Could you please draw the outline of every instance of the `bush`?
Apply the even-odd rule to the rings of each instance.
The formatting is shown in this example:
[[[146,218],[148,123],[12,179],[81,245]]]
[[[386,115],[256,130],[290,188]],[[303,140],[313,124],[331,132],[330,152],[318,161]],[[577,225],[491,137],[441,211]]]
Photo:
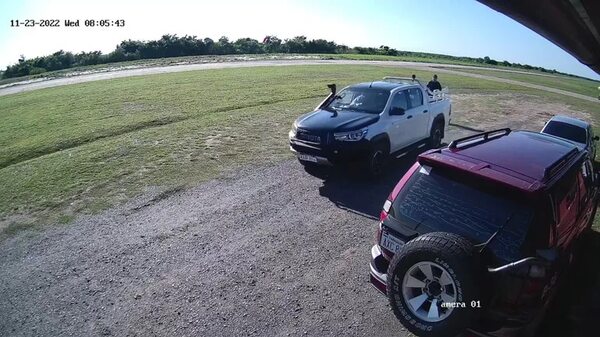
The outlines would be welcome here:
[[[29,75],[34,75],[41,74],[47,72],[47,70],[43,68],[37,67],[32,67],[29,71]]]
[[[59,70],[79,66],[84,66],[132,60],[182,56],[206,55],[247,54],[278,53],[322,53],[326,54],[349,53],[371,55],[380,55],[401,56],[421,58],[433,58],[494,65],[499,64],[515,68],[532,69],[548,72],[557,73],[557,71],[505,61],[499,62],[487,56],[483,58],[457,57],[446,55],[401,51],[383,45],[378,48],[364,47],[356,47],[352,48],[322,39],[308,40],[306,36],[297,36],[291,39],[282,40],[275,36],[266,36],[261,42],[250,38],[241,38],[232,43],[227,37],[223,36],[216,42],[209,38],[200,39],[195,36],[181,36],[166,34],[158,40],[145,41],[131,40],[123,40],[110,54],[103,54],[99,51],[85,52],[75,54],[61,50],[56,52],[51,55],[29,59],[21,56],[16,64],[8,66],[4,72],[0,72],[0,78],[6,78],[40,74],[49,71]]]

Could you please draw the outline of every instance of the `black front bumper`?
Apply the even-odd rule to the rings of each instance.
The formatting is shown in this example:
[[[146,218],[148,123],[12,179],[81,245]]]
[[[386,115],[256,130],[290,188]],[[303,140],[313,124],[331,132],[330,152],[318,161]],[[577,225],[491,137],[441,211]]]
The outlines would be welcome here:
[[[290,150],[295,153],[313,156],[317,158],[317,164],[328,165],[337,165],[341,163],[354,162],[364,162],[370,151],[370,142],[366,140],[351,142],[345,142],[335,141],[332,136],[323,135],[319,143],[300,139],[291,136],[289,139]]]

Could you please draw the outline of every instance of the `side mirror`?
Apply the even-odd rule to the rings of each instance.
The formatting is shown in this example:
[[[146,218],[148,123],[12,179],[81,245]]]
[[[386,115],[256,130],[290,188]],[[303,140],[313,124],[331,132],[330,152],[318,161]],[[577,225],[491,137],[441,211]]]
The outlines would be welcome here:
[[[599,136],[595,136],[594,135],[593,140],[596,141],[600,140],[600,137]]]
[[[392,107],[390,110],[390,115],[399,115],[401,116],[405,114],[405,110],[403,108],[399,107]]]

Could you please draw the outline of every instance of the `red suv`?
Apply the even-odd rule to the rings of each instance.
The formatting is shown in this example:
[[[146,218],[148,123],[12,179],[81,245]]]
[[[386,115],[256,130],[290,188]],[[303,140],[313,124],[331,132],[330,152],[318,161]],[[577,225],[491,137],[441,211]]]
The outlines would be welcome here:
[[[557,282],[572,260],[573,249],[579,237],[591,227],[597,206],[597,179],[587,153],[571,143],[554,136],[531,132],[501,129],[453,141],[447,148],[432,150],[422,154],[393,190],[383,206],[375,245],[371,248],[370,280],[377,289],[386,294],[395,315],[410,331],[420,336],[453,336],[468,329],[482,333],[496,333],[509,329],[534,330],[557,287]]]

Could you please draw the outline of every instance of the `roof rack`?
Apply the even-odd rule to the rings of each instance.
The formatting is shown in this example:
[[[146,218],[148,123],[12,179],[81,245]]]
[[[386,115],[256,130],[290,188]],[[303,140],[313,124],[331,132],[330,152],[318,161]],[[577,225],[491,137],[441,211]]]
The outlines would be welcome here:
[[[456,149],[459,144],[467,142],[481,137],[481,141],[486,141],[491,138],[495,138],[507,135],[511,132],[511,128],[502,128],[504,129],[499,129],[491,131],[481,133],[469,136],[452,141],[448,146],[449,149]]]
[[[414,80],[410,77],[401,77],[391,76],[387,76],[383,78],[383,81],[399,83],[406,83],[408,84],[417,83],[420,85],[421,85],[420,81],[418,79],[414,79]]]
[[[579,149],[575,147],[561,158],[551,165],[544,169],[544,179],[547,179],[553,176],[558,172],[575,156],[579,153]]]

